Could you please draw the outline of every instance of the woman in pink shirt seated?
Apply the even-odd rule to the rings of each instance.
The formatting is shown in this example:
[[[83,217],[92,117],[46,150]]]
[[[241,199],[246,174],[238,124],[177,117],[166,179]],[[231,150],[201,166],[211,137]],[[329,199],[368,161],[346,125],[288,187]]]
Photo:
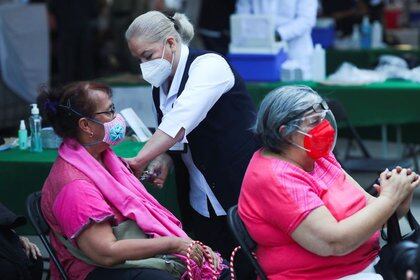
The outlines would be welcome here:
[[[419,176],[410,170],[399,168],[391,171],[385,170],[380,176],[379,196],[375,198],[370,195],[350,176],[345,172],[332,154],[336,139],[336,126],[334,118],[327,105],[318,94],[308,87],[300,86],[288,86],[273,91],[262,102],[255,129],[263,144],[263,148],[255,153],[250,162],[243,181],[239,202],[239,214],[251,236],[258,244],[256,253],[258,260],[269,279],[382,279],[373,268],[378,259],[379,247],[379,230],[396,210],[402,216],[408,211],[414,189],[419,185]]]
[[[55,131],[64,140],[58,151],[58,156],[43,187],[41,203],[42,211],[52,230],[50,237],[53,246],[70,279],[83,280],[107,279],[130,280],[184,279],[187,250],[192,241],[182,229],[181,222],[153,198],[121,159],[117,157],[110,147],[122,141],[125,135],[126,124],[121,115],[115,113],[115,109],[111,99],[111,89],[104,84],[88,82],[77,82],[56,90],[44,90],[40,95],[38,101],[44,110],[43,115],[52,125]],[[196,245],[191,252],[193,279],[210,279],[214,267],[203,256],[204,248]],[[218,275],[225,266],[220,262],[220,257],[209,249]],[[57,268],[52,265],[52,275],[54,279],[59,279]],[[131,234],[128,238],[117,238],[122,234]]]

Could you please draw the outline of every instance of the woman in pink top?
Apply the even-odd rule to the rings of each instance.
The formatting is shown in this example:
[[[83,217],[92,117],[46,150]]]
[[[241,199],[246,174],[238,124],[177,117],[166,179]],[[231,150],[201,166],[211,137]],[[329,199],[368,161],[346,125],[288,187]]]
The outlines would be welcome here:
[[[160,256],[167,262],[171,256],[183,265],[186,261],[187,248],[192,241],[182,229],[181,223],[166,209],[157,202],[131,172],[127,166],[110,148],[124,139],[126,124],[121,115],[115,113],[115,109],[111,99],[111,89],[105,85],[89,82],[77,82],[56,90],[43,90],[40,95],[38,101],[44,110],[43,115],[52,125],[56,133],[65,139],[59,149],[59,154],[43,187],[41,203],[42,211],[52,230],[50,237],[53,246],[70,279],[80,280],[113,279],[123,280],[128,279],[144,280],[151,279],[182,279],[186,277],[184,268],[180,269],[180,277],[175,278],[173,273],[149,267],[114,269],[115,265],[124,263],[129,260],[139,260]],[[203,257],[204,249],[200,246],[195,246],[191,253],[192,264],[194,279],[209,279],[212,268]],[[129,220],[133,221],[135,225],[145,233],[148,238],[117,240],[111,227]],[[91,265],[76,256],[65,247],[58,237],[60,235],[68,240],[88,257],[97,265]],[[217,254],[213,254],[219,275],[224,266]],[[52,278],[59,279],[57,268],[52,265]]]
[[[239,213],[251,236],[257,243],[257,258],[269,279],[382,279],[373,268],[379,253],[378,231],[391,215],[396,211],[402,216],[407,212],[411,201],[414,189],[420,182],[419,176],[410,170],[399,168],[391,171],[385,170],[380,176],[380,185],[376,186],[380,195],[376,198],[371,196],[350,176],[345,172],[332,154],[336,138],[335,120],[327,105],[318,94],[308,87],[298,86],[288,86],[273,91],[262,102],[255,129],[263,144],[263,148],[255,153],[248,167],[243,182],[239,202]]]

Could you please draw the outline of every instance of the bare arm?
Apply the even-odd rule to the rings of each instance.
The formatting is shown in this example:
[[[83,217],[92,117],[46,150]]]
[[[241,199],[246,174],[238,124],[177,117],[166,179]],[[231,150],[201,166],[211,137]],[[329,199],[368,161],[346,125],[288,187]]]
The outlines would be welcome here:
[[[139,152],[136,157],[127,160],[134,172],[137,177],[140,177],[141,173],[147,164],[152,160],[165,152],[183,138],[186,130],[182,127],[174,138],[170,136],[158,128],[153,135],[145,145]]]
[[[401,218],[405,216],[410,208],[411,202],[413,197],[414,191],[409,195],[408,195],[406,199],[398,206],[397,211],[396,209],[398,218]],[[365,194],[367,200],[367,204],[369,204],[375,200],[377,199],[377,198],[371,195],[364,190],[350,175],[346,173],[347,178],[358,188]],[[380,192],[380,186],[376,184],[374,186],[378,192],[379,194]],[[386,170],[387,174],[387,178],[388,178],[392,175],[391,171]],[[396,170],[399,174],[402,170],[402,168],[398,166]],[[411,175],[412,171],[411,169],[407,169],[407,175]],[[418,179],[418,175],[416,175],[414,179],[414,181]]]
[[[394,170],[392,176],[386,180],[386,172],[381,173],[381,182],[383,190],[381,194],[378,198],[373,200],[362,209],[351,216],[340,221],[335,219],[326,207],[320,207],[312,211],[301,223],[292,234],[292,237],[296,242],[309,251],[322,256],[336,256],[345,255],[353,251],[369,239],[388,219],[396,210],[399,205],[412,191],[419,183],[419,179],[412,183],[414,175],[407,176],[406,171],[402,171],[400,175]]]
[[[398,219],[402,218],[403,217],[407,214],[410,209],[410,206],[413,198],[414,192],[414,190],[399,206],[396,211],[397,211],[397,215]]]
[[[370,204],[352,216],[339,222],[336,220],[325,206],[320,207],[312,211],[297,228],[292,234],[292,238],[303,247],[313,253],[323,256],[336,256],[345,255],[351,252],[357,248],[372,236],[374,232],[380,228],[396,209],[395,203],[385,198],[381,198],[374,203]]]
[[[97,263],[104,266],[111,266],[122,263],[126,260],[132,260],[148,258],[160,254],[167,254],[178,253],[185,254],[191,240],[187,238],[167,237],[163,237],[148,239],[135,239],[117,240],[112,232],[112,228],[108,222],[104,222],[100,223],[94,223],[84,230],[77,239],[77,243],[80,249],[90,258]]]

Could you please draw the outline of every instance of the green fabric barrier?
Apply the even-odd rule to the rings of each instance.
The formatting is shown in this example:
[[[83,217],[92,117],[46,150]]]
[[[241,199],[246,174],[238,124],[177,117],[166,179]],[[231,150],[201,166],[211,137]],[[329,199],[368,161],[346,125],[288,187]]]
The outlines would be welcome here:
[[[325,85],[314,82],[297,82],[293,83],[306,85],[314,89],[322,96],[327,98],[340,100],[346,110],[349,117],[353,125],[361,127],[366,126],[372,126],[386,124],[390,125],[401,124],[420,123],[420,114],[419,110],[420,98],[420,84],[404,81],[385,81],[387,82],[358,86],[337,86]],[[248,83],[248,89],[256,105],[260,103],[267,93],[274,89],[291,83]]]
[[[327,73],[330,74],[336,71],[340,65],[344,62],[349,62],[355,65],[360,68],[370,69],[374,68],[377,64],[380,56],[385,54],[394,55],[401,57],[410,61],[417,61],[420,56],[420,49],[408,50],[402,50],[387,48],[382,49],[356,50],[342,50],[326,49],[326,65]]]
[[[50,171],[52,165],[57,156],[57,150],[45,150],[41,153],[33,153],[26,150],[14,149],[0,152],[0,201],[15,213],[22,215],[26,215],[26,207],[25,205],[26,199],[30,193],[41,190],[44,182]],[[166,180],[164,188],[160,190],[148,184],[145,185],[149,192],[163,205],[178,217],[180,217],[177,201],[177,196],[174,173],[171,173]],[[122,157],[134,157],[144,144],[135,142],[124,142],[114,148],[115,153]],[[27,225],[18,229],[18,232],[22,234],[35,234],[31,225]]]
[[[259,83],[247,82],[247,89],[258,106],[267,93],[276,88],[290,84],[302,84],[312,87],[324,97],[340,100],[347,111],[349,118],[354,126],[361,127],[376,126],[384,124],[391,125],[419,124],[420,120],[420,116],[418,106],[420,103],[420,84],[406,81],[389,81],[365,85],[350,86],[326,85],[310,81],[288,83],[283,82],[263,83]],[[140,82],[134,83],[112,82],[108,82],[111,87],[124,87],[147,86]],[[380,53],[380,50],[373,50],[368,52]],[[107,79],[102,79],[103,82],[107,82]],[[359,51],[348,51],[350,53]],[[396,49],[392,51],[398,52]]]
[[[395,141],[395,134],[394,125],[402,125],[402,142],[420,143],[420,112],[419,108],[420,100],[420,84],[404,81],[387,81],[383,83],[376,83],[367,85],[351,86],[339,86],[325,85],[318,83],[305,81],[306,82],[283,83],[285,82],[271,83],[248,83],[247,87],[255,103],[259,105],[263,99],[270,91],[279,87],[291,84],[297,84],[306,85],[312,88],[325,98],[336,99],[342,103],[352,124],[358,128],[363,138],[380,140],[381,134],[377,127],[384,124],[390,125],[389,138],[390,141]],[[341,131],[345,134],[340,134],[345,135],[346,131]]]
[[[389,81],[367,85],[353,86],[341,86],[323,85],[315,82],[307,81],[290,83],[279,82],[273,83],[247,83],[247,87],[255,103],[259,105],[262,100],[268,92],[278,87],[289,84],[302,84],[312,87],[324,97],[336,99],[340,100],[348,113],[349,118],[353,125],[357,127],[362,136],[367,139],[380,139],[381,135],[379,126],[385,124],[389,125],[389,141],[395,141],[395,125],[402,125],[403,142],[420,143],[420,116],[418,108],[418,104],[420,104],[420,84],[404,81]],[[406,53],[410,54],[417,53],[417,51],[403,51],[388,49],[382,50],[369,50],[365,51],[355,50],[343,51],[327,50],[331,57],[337,56],[336,59],[341,59],[340,56],[344,52],[343,59],[346,59],[346,55],[358,58],[360,54],[368,55],[376,58],[385,53],[398,54],[402,54]],[[123,82],[105,78],[101,80],[107,83],[112,87],[120,87],[149,86],[139,81]],[[345,129],[339,133],[345,135]],[[367,59],[362,59],[363,63]]]

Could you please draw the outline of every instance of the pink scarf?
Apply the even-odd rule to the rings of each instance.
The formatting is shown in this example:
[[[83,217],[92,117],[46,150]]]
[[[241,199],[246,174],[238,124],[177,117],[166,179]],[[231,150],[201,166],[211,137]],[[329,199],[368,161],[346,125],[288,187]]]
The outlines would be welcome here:
[[[182,229],[181,222],[170,212],[165,208],[153,197],[115,154],[111,149],[105,150],[102,154],[102,160],[107,169],[106,169],[95,159],[87,152],[85,148],[76,141],[72,139],[66,139],[60,147],[58,152],[60,157],[90,178],[107,201],[109,203],[119,210],[123,216],[136,222],[138,226],[142,229],[144,233],[153,238],[166,236],[187,237],[187,235]],[[194,279],[212,279],[207,277],[209,277],[211,268],[209,264],[205,263],[201,268],[194,264]],[[186,262],[186,257],[182,255],[176,255],[185,262]],[[224,268],[220,264],[219,269]],[[182,279],[187,277],[185,274]]]

